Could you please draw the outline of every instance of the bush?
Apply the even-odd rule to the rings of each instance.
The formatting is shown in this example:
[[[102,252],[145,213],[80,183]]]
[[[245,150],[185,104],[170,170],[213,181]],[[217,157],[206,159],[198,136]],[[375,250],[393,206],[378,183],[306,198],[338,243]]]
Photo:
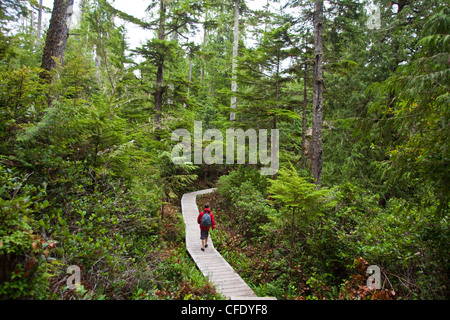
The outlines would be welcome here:
[[[449,238],[448,225],[444,219],[436,219],[434,215],[435,208],[419,207],[408,204],[405,200],[393,198],[387,203],[385,210],[379,210],[368,215],[355,217],[357,224],[353,232],[342,237],[343,242],[349,252],[354,252],[354,256],[361,256],[380,267],[384,274],[384,280],[389,282],[389,289],[395,289],[404,297],[427,299],[441,299],[448,295],[448,290],[446,286],[448,279],[446,271],[449,267],[448,255],[449,251],[448,242]]]
[[[274,210],[270,207],[266,198],[268,182],[267,176],[262,176],[259,171],[253,168],[244,166],[226,176],[220,177],[218,184],[217,192],[223,199],[231,209],[230,212],[233,227],[247,238],[262,236],[262,231],[261,226],[268,222],[269,216],[274,214]]]
[[[219,207],[224,226],[215,239],[215,245],[239,273],[245,276],[251,287],[260,295],[271,295],[281,299],[445,299],[449,297],[448,289],[449,249],[448,245],[449,233],[447,218],[438,215],[436,206],[425,200],[422,206],[397,198],[392,198],[384,205],[379,204],[380,196],[348,183],[331,189],[318,190],[290,168],[280,170],[277,180],[270,180],[270,198],[276,203],[276,210],[272,207],[247,177],[236,172],[221,178],[218,190],[220,197],[214,205]],[[381,290],[371,290],[365,285],[368,277],[366,272],[368,265],[378,265],[381,270]],[[240,224],[236,208],[247,212],[251,227]]]
[[[230,190],[231,194],[231,207],[234,224],[234,227],[247,238],[262,236],[262,231],[261,226],[268,222],[268,217],[273,214],[274,210],[269,206],[267,201],[250,181],[243,182],[240,187],[233,188]]]
[[[49,256],[49,252],[54,246],[54,242],[45,240],[35,232],[38,225],[33,215],[34,210],[46,208],[47,202],[41,202],[41,190],[26,184],[27,176],[19,175],[10,170],[0,166],[0,250],[0,298],[5,299],[42,299],[48,297],[49,280],[54,271],[52,265],[53,260]]]
[[[227,201],[232,201],[232,195],[236,192],[235,188],[239,188],[244,182],[250,182],[255,190],[265,197],[267,192],[268,182],[267,177],[260,174],[260,171],[254,168],[245,166],[240,166],[238,170],[232,172],[228,175],[220,177],[217,186],[219,194]]]

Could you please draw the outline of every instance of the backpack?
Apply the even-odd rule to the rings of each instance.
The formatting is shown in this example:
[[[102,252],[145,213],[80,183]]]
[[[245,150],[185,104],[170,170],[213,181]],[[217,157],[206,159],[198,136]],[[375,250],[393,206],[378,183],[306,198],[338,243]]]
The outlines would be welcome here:
[[[211,225],[211,217],[209,213],[210,212],[204,211],[203,217],[202,217],[201,221],[201,225],[204,227],[210,227]]]

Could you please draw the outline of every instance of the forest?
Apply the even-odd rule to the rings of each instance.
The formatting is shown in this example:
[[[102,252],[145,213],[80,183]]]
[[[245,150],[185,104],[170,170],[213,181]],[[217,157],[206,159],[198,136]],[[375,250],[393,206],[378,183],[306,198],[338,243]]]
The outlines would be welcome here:
[[[0,300],[220,300],[224,297],[201,273],[186,251],[185,228],[179,201],[184,193],[215,187],[215,193],[198,197],[199,207],[209,203],[218,227],[210,233],[216,248],[258,296],[268,296],[283,300],[447,300],[450,296],[449,230],[450,8],[447,0],[145,0],[145,15],[136,16],[118,7],[119,0],[53,0],[50,7],[41,0],[0,0]],[[267,132],[274,170],[267,175],[268,159],[261,154],[261,132]],[[379,287],[367,287],[369,265],[380,269]],[[216,139],[231,129],[245,134],[242,140]],[[82,273],[76,288],[68,286],[73,265]],[[148,39],[133,48],[130,37],[137,32]],[[260,132],[259,141],[250,139],[253,132]],[[258,143],[259,158],[251,152]]]

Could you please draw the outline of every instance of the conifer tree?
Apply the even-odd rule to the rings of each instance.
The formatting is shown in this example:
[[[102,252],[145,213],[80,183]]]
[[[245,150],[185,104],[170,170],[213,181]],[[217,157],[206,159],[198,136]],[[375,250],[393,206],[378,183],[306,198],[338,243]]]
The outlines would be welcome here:
[[[237,106],[237,99],[236,95],[237,87],[237,81],[236,83],[237,75],[236,76],[237,69],[237,61],[239,42],[239,19],[240,15],[239,12],[240,0],[234,0],[234,21],[233,34],[232,67],[232,79],[231,90],[234,95],[231,98],[231,108],[236,110]],[[236,115],[233,110],[230,115],[230,120],[234,122]]]
[[[313,121],[312,144],[312,162],[311,169],[313,177],[318,185],[321,185],[322,179],[323,153],[322,134],[323,110],[323,90],[324,86],[323,69],[323,44],[322,40],[323,30],[323,0],[319,0],[315,2],[314,23],[314,78],[313,101]]]

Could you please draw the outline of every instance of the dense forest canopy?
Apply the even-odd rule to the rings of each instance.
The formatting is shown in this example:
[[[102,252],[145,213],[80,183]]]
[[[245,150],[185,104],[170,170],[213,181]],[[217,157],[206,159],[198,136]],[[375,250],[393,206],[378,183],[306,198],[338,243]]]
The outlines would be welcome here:
[[[218,299],[222,298],[195,267],[184,249],[184,228],[179,205],[182,193],[217,186],[217,193],[200,201],[209,201],[216,218],[215,246],[258,295],[289,299],[449,299],[449,233],[450,9],[446,0],[357,1],[255,0],[147,0],[144,14],[134,15],[111,0],[0,0],[0,298],[5,299]],[[381,269],[381,288],[367,288],[367,266],[375,265]],[[77,266],[81,272],[81,284],[73,290],[67,286],[68,266]],[[243,133],[243,140],[224,139],[231,130]],[[262,169],[276,162],[276,170],[267,176]],[[266,149],[262,148],[262,133],[268,133]],[[144,41],[131,47],[137,34]]]

